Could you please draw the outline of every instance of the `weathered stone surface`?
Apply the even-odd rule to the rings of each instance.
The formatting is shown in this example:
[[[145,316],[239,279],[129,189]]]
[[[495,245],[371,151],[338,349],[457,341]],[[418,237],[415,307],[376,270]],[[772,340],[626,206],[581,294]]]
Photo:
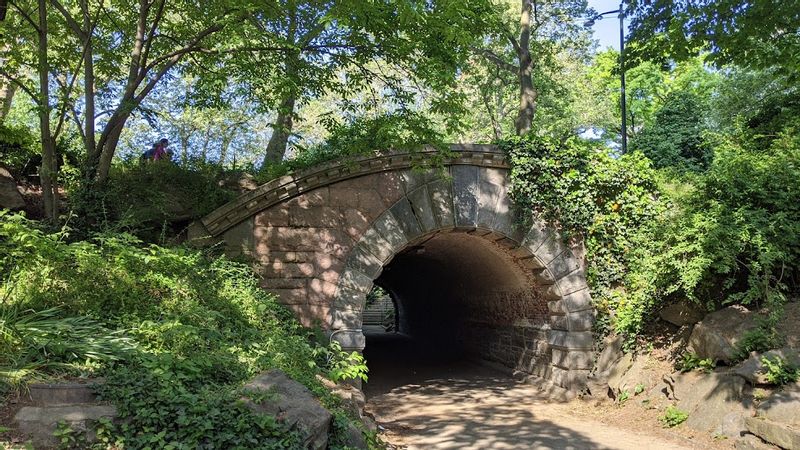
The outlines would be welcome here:
[[[75,405],[54,406],[42,407],[24,407],[19,410],[14,418],[20,432],[30,436],[34,445],[38,447],[51,447],[57,445],[60,441],[52,435],[57,430],[58,424],[62,422],[76,430],[82,430],[87,432],[87,439],[91,442],[94,438],[91,427],[92,422],[102,418],[114,419],[117,414],[116,408],[112,406],[88,404]]]
[[[469,228],[473,228],[477,226],[477,219],[479,192],[478,177],[478,167],[463,165],[459,165],[451,167],[451,171],[453,178],[453,194],[455,217],[455,223],[457,227]]]
[[[607,383],[612,392],[613,395],[618,395],[618,388],[622,382],[623,378],[634,363],[633,356],[630,354],[624,354],[611,368],[607,373]]]
[[[744,382],[742,378],[726,372],[714,372],[707,374],[695,372],[673,374],[675,395],[679,400],[677,407],[689,414],[686,425],[698,431],[712,432],[721,426],[726,416],[731,413],[747,414],[742,395]]]
[[[612,392],[616,396],[626,391],[630,396],[635,394],[636,387],[640,386],[647,391],[653,384],[649,378],[648,373],[648,355],[640,355],[634,359],[629,368],[620,375],[617,373],[609,377],[609,386]]]
[[[439,228],[451,228],[455,226],[455,220],[454,211],[452,190],[450,182],[445,180],[438,180],[428,184],[427,187],[431,202],[432,209]]]
[[[696,324],[689,339],[688,347],[702,359],[709,358],[713,360],[728,363],[734,359],[736,351],[736,344],[740,342],[746,332],[756,327],[756,315],[739,304],[706,315],[700,323]]]
[[[420,224],[414,212],[408,199],[402,198],[390,208],[393,216],[398,220],[399,224],[405,235],[407,240],[411,240],[421,235],[422,231]]]
[[[774,422],[766,419],[755,417],[747,417],[746,423],[748,430],[753,434],[759,437],[765,441],[785,449],[789,449],[793,450],[800,449],[800,431],[786,425]]]
[[[734,373],[744,378],[751,383],[756,384],[770,384],[766,377],[765,370],[762,363],[762,358],[766,357],[773,361],[776,358],[780,358],[795,367],[800,367],[800,353],[787,347],[779,350],[771,350],[762,354],[756,352],[752,352],[749,358],[733,368]],[[800,404],[797,404],[798,408],[800,408]]]
[[[785,386],[782,390],[774,393],[764,402],[760,404],[757,411],[757,415],[778,423],[789,425],[800,430],[800,383],[794,383]]]
[[[332,416],[319,402],[306,387],[290,378],[280,370],[275,369],[261,374],[245,385],[244,392],[253,392],[260,401],[256,401],[251,398],[245,397],[246,405],[255,413],[272,415],[281,423],[298,432],[302,440],[303,448],[322,450],[327,447],[328,433]]]
[[[429,231],[437,229],[438,225],[436,220],[428,191],[427,186],[423,186],[408,194],[408,198],[411,203],[414,212],[422,227],[423,231]]]
[[[673,303],[668,305],[659,312],[659,317],[663,320],[677,326],[692,325],[702,320],[704,316],[704,313],[694,306],[684,301],[684,302]]]
[[[16,210],[24,208],[25,204],[24,200],[17,187],[17,183],[6,168],[0,167],[0,209],[6,208],[4,209]]]
[[[38,405],[45,406],[67,405],[71,404],[88,403],[94,403],[96,400],[96,396],[88,383],[34,383],[29,386],[29,391],[30,399]]]
[[[622,351],[623,339],[621,335],[608,335],[603,342],[603,349],[597,359],[595,370],[599,377],[608,377],[618,361],[624,356]]]
[[[737,450],[776,450],[780,448],[766,443],[759,438],[751,434],[747,434],[734,442],[734,448]]]
[[[739,438],[747,433],[747,429],[745,421],[746,415],[740,412],[733,412],[725,415],[719,425],[712,434],[716,436],[724,436],[728,438]]]

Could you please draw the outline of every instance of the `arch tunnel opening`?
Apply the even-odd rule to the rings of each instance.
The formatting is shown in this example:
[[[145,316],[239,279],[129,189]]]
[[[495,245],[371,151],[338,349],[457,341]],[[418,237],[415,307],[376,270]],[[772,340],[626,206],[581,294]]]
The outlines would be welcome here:
[[[421,382],[428,378],[452,376],[476,366],[476,362],[489,362],[509,370],[519,370],[544,377],[550,366],[550,356],[547,350],[547,331],[550,327],[547,303],[540,295],[541,286],[537,286],[531,270],[509,250],[489,239],[465,232],[437,233],[407,247],[394,256],[373,283],[391,296],[395,327],[389,330],[365,326],[366,344],[364,352],[370,368],[369,381],[364,387],[367,395],[377,395],[396,386]]]

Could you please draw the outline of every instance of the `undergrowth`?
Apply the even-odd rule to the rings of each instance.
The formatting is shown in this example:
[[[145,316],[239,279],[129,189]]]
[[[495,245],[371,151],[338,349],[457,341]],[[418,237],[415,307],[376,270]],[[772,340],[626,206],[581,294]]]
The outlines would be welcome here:
[[[587,278],[598,313],[597,326],[600,335],[612,330],[627,336],[626,347],[630,347],[659,309],[668,302],[687,300],[708,311],[727,304],[742,304],[754,308],[765,308],[770,312],[761,325],[761,335],[752,337],[754,349],[766,341],[774,342],[775,318],[788,293],[800,288],[800,185],[800,138],[789,129],[771,142],[769,149],[755,150],[731,137],[718,137],[708,171],[698,173],[652,168],[649,160],[638,152],[612,157],[606,149],[577,138],[560,141],[542,137],[517,138],[501,143],[511,162],[511,195],[524,217],[537,216],[551,224],[565,240],[578,237],[585,243],[588,269]]]
[[[105,376],[106,381],[99,391],[102,397],[116,405],[123,420],[117,425],[106,425],[104,431],[109,439],[131,448],[295,448],[296,438],[270,417],[255,416],[238,401],[244,381],[270,368],[278,368],[308,387],[329,408],[339,412],[339,401],[319,381],[316,375],[361,376],[364,372],[350,367],[351,356],[335,348],[325,349],[328,358],[317,364],[318,347],[290,313],[260,287],[249,266],[195,250],[147,245],[127,234],[105,235],[86,241],[69,242],[66,231],[52,234],[41,231],[21,216],[0,212],[0,275],[3,279],[0,295],[0,389],[19,389],[32,380],[65,377]]]

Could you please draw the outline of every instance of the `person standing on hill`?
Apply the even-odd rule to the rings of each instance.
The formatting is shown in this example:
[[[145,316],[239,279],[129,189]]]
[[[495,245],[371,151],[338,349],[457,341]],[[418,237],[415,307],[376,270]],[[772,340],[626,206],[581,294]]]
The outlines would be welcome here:
[[[169,144],[168,139],[162,138],[156,145],[153,151],[152,159],[155,161],[163,160],[170,161],[172,156],[172,151],[168,148]]]

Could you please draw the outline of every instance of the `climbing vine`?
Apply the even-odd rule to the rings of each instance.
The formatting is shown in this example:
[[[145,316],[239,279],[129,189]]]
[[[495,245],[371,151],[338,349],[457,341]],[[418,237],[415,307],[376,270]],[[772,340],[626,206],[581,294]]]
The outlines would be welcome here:
[[[601,330],[612,328],[632,338],[640,334],[646,321],[664,302],[685,299],[709,310],[725,304],[737,303],[757,307],[766,305],[770,311],[778,312],[788,293],[798,289],[798,268],[800,264],[800,207],[797,203],[800,174],[800,141],[789,133],[773,142],[767,152],[751,150],[732,140],[721,140],[717,145],[713,161],[706,172],[691,174],[677,172],[668,168],[656,170],[645,156],[636,152],[617,157],[587,141],[576,138],[560,141],[538,137],[517,138],[501,143],[511,162],[511,196],[519,209],[539,216],[558,229],[565,238],[579,236],[586,245],[587,277],[599,315],[597,323]]]

